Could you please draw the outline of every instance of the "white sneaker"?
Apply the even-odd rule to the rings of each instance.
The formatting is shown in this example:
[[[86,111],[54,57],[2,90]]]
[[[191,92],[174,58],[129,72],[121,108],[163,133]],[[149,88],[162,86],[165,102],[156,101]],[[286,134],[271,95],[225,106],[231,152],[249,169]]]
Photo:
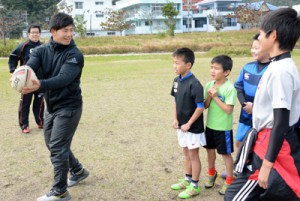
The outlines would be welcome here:
[[[66,201],[71,200],[71,197],[68,191],[67,191],[64,193],[60,194],[56,193],[52,188],[50,191],[50,192],[45,195],[38,198],[37,201]]]

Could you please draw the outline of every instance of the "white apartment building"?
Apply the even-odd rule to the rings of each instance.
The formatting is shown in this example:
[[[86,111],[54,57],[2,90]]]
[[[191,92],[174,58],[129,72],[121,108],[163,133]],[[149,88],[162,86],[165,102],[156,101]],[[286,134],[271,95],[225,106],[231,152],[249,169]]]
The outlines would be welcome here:
[[[106,31],[101,30],[100,23],[106,21],[105,17],[101,11],[105,11],[105,9],[115,9],[116,7],[116,2],[119,0],[61,0],[57,5],[58,9],[63,12],[67,13],[73,17],[73,18],[77,16],[83,16],[86,21],[86,25],[87,35],[96,36],[114,35],[118,35],[120,33],[116,32]]]
[[[121,0],[116,3],[118,10],[124,10],[127,14],[127,21],[134,25],[132,29],[124,31],[126,35],[131,34],[147,34],[165,32],[167,28],[164,22],[165,17],[162,16],[162,12],[161,8],[169,1],[167,0]],[[176,9],[180,12],[176,18],[176,24],[175,33],[183,33],[182,18],[182,0],[172,0]]]
[[[163,17],[161,9],[168,0],[63,0],[57,5],[60,10],[69,14],[74,17],[79,16],[83,16],[86,21],[86,25],[87,35],[97,36],[116,35],[120,35],[119,31],[105,31],[101,30],[100,23],[106,21],[106,17],[99,11],[103,11],[108,8],[126,11],[126,20],[134,26],[129,30],[123,31],[122,35],[137,34],[147,34],[165,32],[167,28],[164,22],[165,17]],[[176,26],[175,33],[192,32],[208,31],[208,32],[217,30],[213,27],[213,22],[209,16],[221,16],[224,20],[224,26],[221,31],[232,30],[237,30],[241,29],[241,25],[237,23],[237,19],[233,18],[227,18],[227,14],[233,14],[238,5],[241,4],[242,0],[204,0],[199,2],[194,5],[198,10],[186,11],[183,10],[183,0],[171,0],[175,5],[176,9],[180,12],[176,19]]]
[[[227,15],[230,14],[234,14],[234,11],[242,1],[243,0],[205,0],[203,1],[202,1],[197,4],[198,6],[199,12],[193,14],[192,26],[191,30],[194,31],[208,31],[206,32],[216,31],[213,20],[211,17],[219,17],[223,18],[224,22],[224,26],[221,31],[237,30],[241,29],[241,25],[238,23],[236,18],[228,18]]]
[[[154,33],[165,32],[167,28],[163,22],[165,18],[162,15],[161,7],[169,0],[63,0],[57,4],[58,9],[62,12],[67,13],[73,17],[79,16],[83,16],[86,21],[86,25],[87,35],[97,36],[114,35],[121,35],[117,30],[116,32],[110,31],[105,31],[101,30],[100,23],[106,21],[106,17],[99,11],[103,11],[106,9],[112,9],[125,10],[127,14],[127,18],[128,22],[134,25],[132,29],[124,31],[122,35],[135,34],[147,34]],[[176,6],[176,9],[180,12],[176,19],[177,19],[175,33],[183,33],[182,20],[182,0],[172,0]]]

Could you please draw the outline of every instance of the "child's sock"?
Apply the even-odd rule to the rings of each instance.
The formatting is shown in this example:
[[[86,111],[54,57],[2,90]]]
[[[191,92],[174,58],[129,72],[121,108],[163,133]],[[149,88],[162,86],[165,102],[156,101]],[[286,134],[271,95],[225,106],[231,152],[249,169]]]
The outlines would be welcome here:
[[[191,180],[191,184],[194,188],[198,188],[198,181]]]
[[[216,169],[214,168],[208,168],[208,175],[210,176],[214,176],[216,173]]]
[[[185,180],[189,182],[190,184],[192,180],[192,175],[188,174],[185,175]]]
[[[226,184],[230,184],[229,185],[234,181],[234,177],[232,176],[226,176],[226,182],[225,180]]]

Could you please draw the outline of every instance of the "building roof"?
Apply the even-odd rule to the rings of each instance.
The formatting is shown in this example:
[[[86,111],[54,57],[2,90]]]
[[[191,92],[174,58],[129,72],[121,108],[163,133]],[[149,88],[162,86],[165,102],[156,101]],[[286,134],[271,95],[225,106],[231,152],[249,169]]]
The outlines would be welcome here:
[[[264,4],[268,7],[270,11],[277,10],[278,8],[278,7],[271,4],[267,3],[264,1],[260,1],[258,2],[254,2],[249,4],[251,9],[260,10],[261,8]]]
[[[240,2],[243,0],[204,0],[200,2],[199,1],[198,5],[209,3],[216,2],[231,2],[232,3],[236,2]]]

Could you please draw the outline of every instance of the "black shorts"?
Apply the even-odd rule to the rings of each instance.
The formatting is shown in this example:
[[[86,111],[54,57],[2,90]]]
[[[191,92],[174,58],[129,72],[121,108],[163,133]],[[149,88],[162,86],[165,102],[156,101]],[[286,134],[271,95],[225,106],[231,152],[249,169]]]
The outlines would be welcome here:
[[[220,154],[232,154],[230,153],[234,152],[233,141],[233,134],[232,130],[224,131],[219,131],[211,129],[207,127],[206,126],[205,133],[207,144],[206,146],[203,146],[208,149],[217,149],[217,153]]]

